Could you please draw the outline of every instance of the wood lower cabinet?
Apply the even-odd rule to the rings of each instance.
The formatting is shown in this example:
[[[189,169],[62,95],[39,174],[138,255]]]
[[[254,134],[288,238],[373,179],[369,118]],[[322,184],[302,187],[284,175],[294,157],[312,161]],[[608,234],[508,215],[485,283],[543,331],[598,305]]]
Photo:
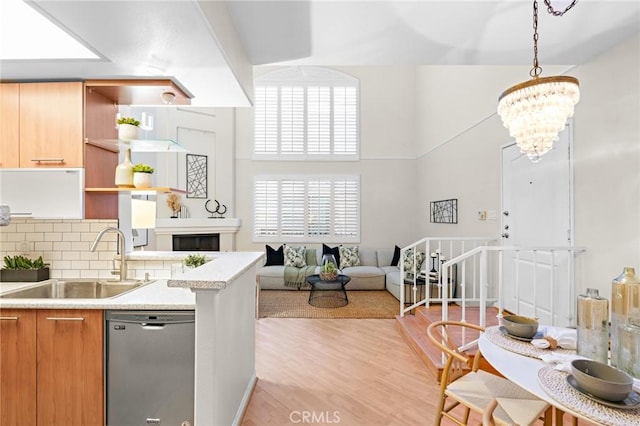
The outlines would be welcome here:
[[[3,396],[0,415],[0,425],[36,425],[40,426],[67,425],[99,426],[104,424],[104,389],[103,356],[104,329],[103,310],[8,310],[2,309],[0,313],[1,318],[19,317],[16,321],[10,319],[2,320],[2,334],[1,357],[2,379],[0,392]],[[20,366],[19,372],[10,372],[5,378],[5,372],[12,365]]]
[[[0,315],[0,425],[4,426],[17,425],[31,426],[36,424],[36,311],[30,310],[1,309]]]

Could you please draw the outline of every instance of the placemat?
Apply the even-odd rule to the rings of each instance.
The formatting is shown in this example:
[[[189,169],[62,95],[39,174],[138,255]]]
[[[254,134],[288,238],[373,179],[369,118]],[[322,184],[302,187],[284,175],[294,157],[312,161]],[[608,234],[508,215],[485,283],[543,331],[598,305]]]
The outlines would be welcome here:
[[[526,356],[540,359],[542,355],[554,353],[571,355],[575,355],[576,351],[574,350],[558,348],[552,350],[536,348],[535,346],[528,342],[516,340],[509,337],[499,330],[499,325],[485,328],[485,335],[489,341],[506,350]]]
[[[558,402],[576,412],[577,412],[602,425],[623,426],[636,425],[640,424],[640,408],[628,409],[621,409],[611,408],[590,399],[583,395],[571,386],[567,381],[568,374],[564,372],[556,370],[552,367],[547,366],[542,368],[538,371],[538,379],[541,386],[545,392]]]

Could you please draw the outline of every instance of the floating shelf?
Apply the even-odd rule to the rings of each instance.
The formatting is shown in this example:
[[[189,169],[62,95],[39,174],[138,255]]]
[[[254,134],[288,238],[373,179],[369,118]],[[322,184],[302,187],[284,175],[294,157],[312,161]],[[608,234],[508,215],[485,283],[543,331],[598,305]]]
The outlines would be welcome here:
[[[139,188],[121,188],[115,187],[113,188],[85,188],[85,192],[120,192],[143,193],[175,193],[186,194],[187,191],[179,189],[167,187],[161,187]]]
[[[116,139],[101,139],[95,140],[87,140],[86,143],[102,147],[115,152],[119,152],[120,148],[127,148],[131,149],[131,152],[145,152],[168,153],[178,153],[176,152],[188,153],[189,151],[177,142],[170,139],[137,139],[129,141],[124,141]]]

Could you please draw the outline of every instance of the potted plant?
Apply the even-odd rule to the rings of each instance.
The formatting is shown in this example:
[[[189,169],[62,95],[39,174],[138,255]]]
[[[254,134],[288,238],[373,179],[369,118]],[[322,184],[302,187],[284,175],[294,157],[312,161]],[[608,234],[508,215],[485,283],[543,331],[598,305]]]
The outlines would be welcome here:
[[[146,164],[139,163],[134,165],[132,169],[133,173],[133,183],[136,188],[147,188],[152,187],[152,175],[155,169],[150,166]]]
[[[338,275],[338,269],[336,263],[335,257],[331,254],[325,254],[322,259],[322,263],[320,269],[320,273],[319,273],[321,280],[328,281],[332,281],[336,279]]]
[[[138,138],[138,129],[141,123],[133,117],[122,117],[117,119],[116,123],[118,128],[118,139],[125,141],[129,141]]]
[[[44,262],[41,256],[34,260],[22,255],[18,255],[14,256],[4,256],[4,263],[3,267],[0,271],[0,281],[5,282],[36,282],[49,279],[49,265]]]
[[[193,254],[189,254],[183,261],[183,263],[186,268],[195,268],[201,266],[207,262],[207,259],[205,255]]]

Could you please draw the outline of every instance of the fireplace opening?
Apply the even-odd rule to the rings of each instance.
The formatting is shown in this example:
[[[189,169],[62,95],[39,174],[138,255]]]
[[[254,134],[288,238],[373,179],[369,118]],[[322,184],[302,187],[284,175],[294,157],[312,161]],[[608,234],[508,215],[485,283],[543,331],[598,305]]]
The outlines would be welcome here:
[[[172,236],[173,243],[172,246],[174,251],[219,251],[220,247],[219,234],[181,234]]]

